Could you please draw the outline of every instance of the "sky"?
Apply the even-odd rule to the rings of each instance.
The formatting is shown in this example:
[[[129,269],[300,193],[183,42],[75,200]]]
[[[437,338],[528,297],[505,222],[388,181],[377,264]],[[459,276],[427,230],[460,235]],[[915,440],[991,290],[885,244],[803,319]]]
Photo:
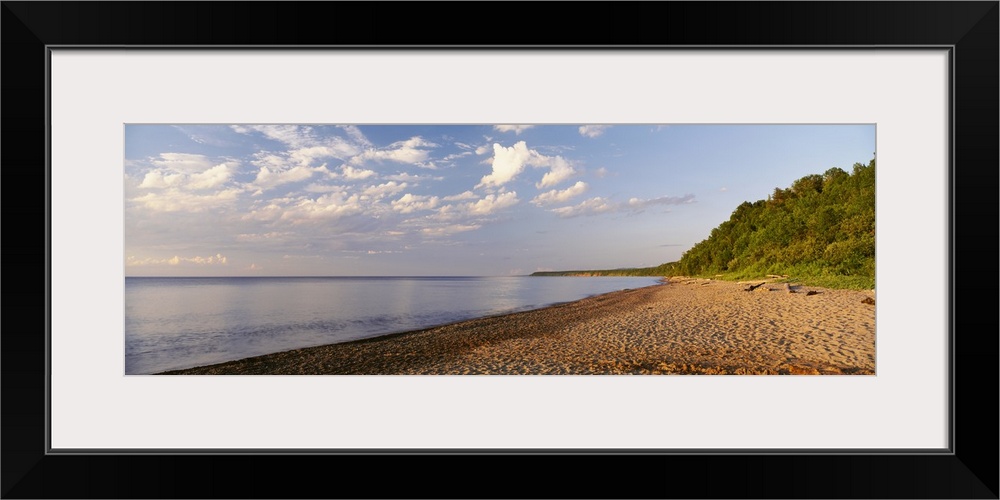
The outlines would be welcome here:
[[[776,187],[787,188],[797,179],[838,167],[850,172],[854,163],[868,163],[875,155],[875,125],[548,125],[327,125],[273,124],[201,125],[127,124],[124,131],[124,267],[126,276],[496,276],[523,275],[538,271],[645,267],[675,261],[729,217],[741,202],[766,199]]]

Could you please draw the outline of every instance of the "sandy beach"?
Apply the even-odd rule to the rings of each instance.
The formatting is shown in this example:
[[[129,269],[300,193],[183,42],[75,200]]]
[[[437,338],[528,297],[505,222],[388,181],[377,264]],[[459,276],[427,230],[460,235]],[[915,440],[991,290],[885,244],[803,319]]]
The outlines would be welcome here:
[[[170,374],[530,374],[875,374],[875,311],[873,291],[838,290],[772,283],[747,291],[750,283],[672,277],[659,285],[605,294],[536,310],[465,321],[439,327],[345,343],[293,350],[201,367],[164,372]]]

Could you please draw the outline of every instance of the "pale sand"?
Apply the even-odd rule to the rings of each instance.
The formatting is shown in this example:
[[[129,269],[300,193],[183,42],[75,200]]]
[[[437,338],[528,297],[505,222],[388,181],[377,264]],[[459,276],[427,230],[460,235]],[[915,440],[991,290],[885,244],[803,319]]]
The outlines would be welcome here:
[[[875,374],[875,306],[863,301],[874,298],[874,291],[854,291],[792,286],[792,294],[784,284],[767,284],[749,293],[747,283],[681,278],[673,278],[661,285],[616,292],[537,310],[467,321],[430,329],[365,340],[289,351],[168,373],[193,374]]]

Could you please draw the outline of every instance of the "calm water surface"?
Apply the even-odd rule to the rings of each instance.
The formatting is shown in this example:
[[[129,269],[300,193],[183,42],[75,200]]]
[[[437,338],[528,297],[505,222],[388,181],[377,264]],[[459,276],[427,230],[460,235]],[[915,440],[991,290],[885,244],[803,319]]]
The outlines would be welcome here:
[[[322,278],[125,278],[124,294],[125,374],[143,374],[197,366],[304,347],[335,343],[433,326],[483,316],[535,308],[617,290],[655,285],[659,279],[651,277],[408,277]]]

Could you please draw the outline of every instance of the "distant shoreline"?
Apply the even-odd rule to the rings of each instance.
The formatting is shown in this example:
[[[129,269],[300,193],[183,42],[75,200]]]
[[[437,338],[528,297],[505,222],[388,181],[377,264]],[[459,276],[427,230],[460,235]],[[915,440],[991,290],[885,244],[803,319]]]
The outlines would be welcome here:
[[[162,374],[366,374],[371,375],[460,374],[875,374],[874,295],[873,291],[835,290],[807,287],[762,286],[749,293],[744,283],[688,278],[670,278],[664,284],[613,292],[532,310],[474,319],[447,325],[336,344],[293,350],[183,370],[170,370]]]

